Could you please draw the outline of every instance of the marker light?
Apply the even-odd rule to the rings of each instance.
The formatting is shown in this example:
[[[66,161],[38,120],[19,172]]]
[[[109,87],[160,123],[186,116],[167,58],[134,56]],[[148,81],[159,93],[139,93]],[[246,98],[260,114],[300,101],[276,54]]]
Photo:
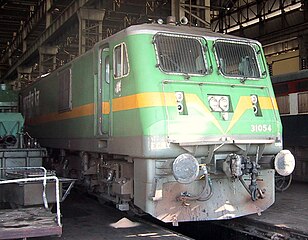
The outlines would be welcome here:
[[[257,104],[258,100],[258,97],[255,95],[251,95],[251,98],[252,104]]]
[[[190,154],[186,153],[180,155],[173,161],[172,168],[173,174],[176,180],[180,183],[187,184],[191,183],[196,180],[199,174],[199,164],[196,158]]]
[[[295,167],[295,161],[294,157],[290,151],[288,150],[281,150],[276,156],[274,162],[275,169],[279,175],[283,176],[287,176],[291,174],[293,171]]]
[[[183,92],[175,92],[176,98],[178,102],[182,102],[184,98]]]
[[[262,116],[261,108],[260,107],[259,103],[258,96],[254,94],[250,95],[252,105],[253,111],[256,117],[257,116]]]
[[[184,111],[184,107],[182,103],[178,103],[177,108],[178,108],[178,112],[181,113]]]

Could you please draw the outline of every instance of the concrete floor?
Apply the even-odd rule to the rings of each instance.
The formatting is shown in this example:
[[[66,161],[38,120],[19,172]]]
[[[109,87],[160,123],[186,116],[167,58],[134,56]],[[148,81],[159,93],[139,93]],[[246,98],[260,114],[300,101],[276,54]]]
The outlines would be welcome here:
[[[84,240],[131,239],[166,239],[170,240],[181,239],[189,239],[189,238],[160,227],[145,222],[133,217],[128,216],[127,214],[118,210],[113,206],[103,205],[99,204],[97,200],[92,199],[87,196],[72,192],[62,205],[62,213],[63,233],[61,237],[54,236],[50,237],[30,238],[33,240]]]
[[[152,238],[167,239],[189,239],[189,238],[154,225],[145,222],[139,219],[133,218],[124,213],[117,210],[112,206],[104,205],[100,205],[96,200],[73,192],[71,196],[64,202],[62,207],[63,221],[63,235],[60,237],[55,237],[33,238],[33,240],[57,240],[61,239],[72,240],[128,239],[148,239]],[[293,182],[288,190],[276,193],[276,200],[273,206],[263,212],[261,216],[254,215],[226,221],[231,224],[240,223],[245,223],[245,227],[249,226],[249,228],[253,229],[258,226],[273,232],[282,229],[292,232],[298,232],[308,237],[308,183],[299,183]],[[208,224],[205,222],[201,222],[197,224]]]
[[[250,216],[245,218],[265,223],[277,227],[284,228],[301,232],[308,234],[308,184],[306,183],[293,182],[289,188],[285,192],[276,192],[276,200],[273,206],[263,212],[261,216],[255,215]]]
[[[285,192],[276,192],[276,202],[259,216],[256,214],[235,219],[216,223],[220,226],[234,230],[236,232],[240,232],[262,239],[301,239],[308,240],[308,183],[292,182],[291,186]]]

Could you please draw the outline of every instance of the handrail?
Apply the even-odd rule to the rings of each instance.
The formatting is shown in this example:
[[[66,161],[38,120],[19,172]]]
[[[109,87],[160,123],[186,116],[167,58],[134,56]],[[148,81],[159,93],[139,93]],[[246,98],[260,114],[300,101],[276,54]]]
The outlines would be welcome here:
[[[184,84],[188,84],[201,85],[199,86],[206,85],[216,85],[223,86],[236,87],[257,88],[262,89],[269,88],[265,85],[255,85],[230,83],[222,82],[209,82],[205,81],[203,82],[199,81],[177,80],[170,80],[166,79],[162,81],[162,84],[175,83]],[[258,80],[254,80],[252,81],[256,81]]]
[[[42,167],[7,167],[3,168],[0,168],[0,170],[11,170],[28,169],[38,169],[43,170],[44,174],[44,178],[48,177],[47,176],[47,172],[46,168]],[[44,206],[47,210],[48,208],[48,202],[46,192],[46,187],[47,183],[46,178],[43,182],[43,194],[42,198],[43,197]]]
[[[58,226],[62,227],[61,221],[60,202],[60,198],[59,183],[59,179],[55,176],[47,176],[45,177],[41,177],[25,178],[8,180],[4,180],[0,181],[0,185],[8,184],[13,183],[27,182],[44,181],[42,182],[49,180],[54,180],[56,183],[56,202],[57,222]],[[38,168],[40,168],[39,166]]]

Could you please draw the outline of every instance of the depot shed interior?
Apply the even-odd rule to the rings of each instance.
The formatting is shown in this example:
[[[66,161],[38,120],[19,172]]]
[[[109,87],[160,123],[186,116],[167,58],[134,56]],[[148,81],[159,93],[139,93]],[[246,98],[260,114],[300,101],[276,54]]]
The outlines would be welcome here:
[[[199,27],[222,33],[258,40],[262,44],[270,73],[273,77],[285,74],[291,74],[304,71],[308,66],[307,60],[308,54],[308,5],[306,0],[290,0],[286,1],[274,0],[261,1],[253,0],[242,1],[238,0],[165,0],[148,1],[126,0],[108,0],[104,1],[96,0],[0,0],[0,81],[11,84],[16,91],[36,81],[39,77],[60,67],[92,48],[97,42],[131,25],[156,22],[160,19],[165,23],[168,16],[174,16],[179,23],[186,16],[188,26]],[[305,93],[308,90],[304,82],[306,77],[303,73],[299,79],[301,83],[296,88],[294,84],[286,86],[275,80],[274,87],[281,116],[300,115],[301,120],[308,111]],[[295,139],[302,143],[297,146],[293,146],[294,140],[285,139],[285,143],[295,155],[299,159],[295,173],[295,179],[306,180],[308,168],[305,163],[306,150],[305,143],[306,136],[300,136],[296,135]],[[289,100],[289,93],[300,92],[303,99],[302,109],[296,111],[286,108],[284,103]],[[294,121],[287,120],[282,122],[289,125],[285,127],[294,133]],[[308,131],[303,129],[304,133]]]

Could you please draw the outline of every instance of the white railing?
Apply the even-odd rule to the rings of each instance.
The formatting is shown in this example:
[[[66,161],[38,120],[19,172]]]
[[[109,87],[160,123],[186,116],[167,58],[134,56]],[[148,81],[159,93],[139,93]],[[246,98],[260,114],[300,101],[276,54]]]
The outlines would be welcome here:
[[[10,168],[0,168],[2,170],[10,170],[31,169],[39,169],[43,171],[45,176],[41,177],[32,177],[16,179],[5,180],[3,179],[0,180],[0,185],[8,184],[13,183],[20,183],[33,182],[37,182],[42,181],[43,183],[43,200],[45,208],[48,209],[48,203],[46,195],[46,189],[47,181],[50,180],[54,180],[56,184],[56,202],[57,222],[58,226],[62,227],[61,221],[60,202],[60,192],[59,187],[60,187],[59,183],[59,179],[55,176],[47,176],[47,170],[43,167],[14,167]]]

